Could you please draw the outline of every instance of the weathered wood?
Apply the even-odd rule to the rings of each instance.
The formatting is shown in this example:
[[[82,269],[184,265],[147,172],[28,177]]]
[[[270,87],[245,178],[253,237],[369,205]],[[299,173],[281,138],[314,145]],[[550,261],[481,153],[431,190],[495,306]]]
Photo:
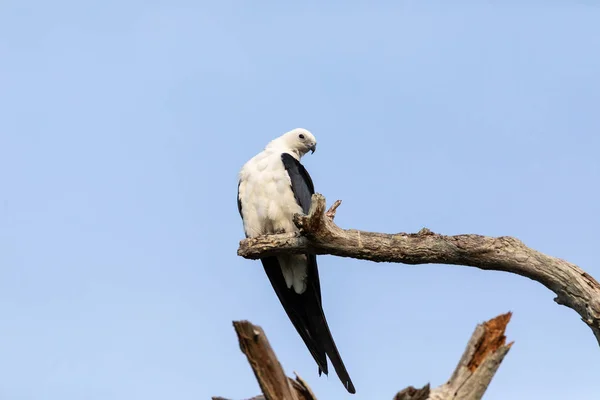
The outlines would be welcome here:
[[[295,372],[296,379],[288,378],[289,383],[295,392],[298,400],[318,400],[306,382]],[[265,395],[259,395],[246,400],[266,400]],[[225,398],[221,397],[212,397],[212,400],[230,400]]]
[[[429,383],[419,390],[411,386],[395,394],[394,400],[480,400],[485,392],[504,357],[513,343],[506,344],[505,330],[512,313],[506,313],[477,326],[467,345],[465,350],[456,368],[448,382],[431,390]],[[307,383],[296,373],[296,380],[286,377],[262,329],[246,321],[233,321],[242,352],[246,355],[264,394],[248,400],[294,399],[301,400],[318,400]],[[220,397],[213,397],[212,400],[228,400]]]
[[[512,343],[506,344],[505,330],[512,313],[506,313],[477,326],[466,347],[465,351],[449,381],[442,385],[432,390],[427,400],[481,400],[500,364],[511,347]]]
[[[296,380],[286,376],[283,369],[270,345],[264,332],[260,326],[254,325],[248,321],[232,321],[237,335],[241,351],[245,354],[259,384],[263,395],[253,397],[247,400],[317,400],[311,389],[305,381],[295,372]],[[212,400],[229,400],[224,397],[212,397]]]
[[[245,400],[265,400],[265,398],[263,395],[260,395],[256,396]],[[230,399],[225,398],[218,396],[214,396],[210,398],[212,399],[210,400],[232,400]]]
[[[483,396],[504,357],[513,343],[506,344],[505,330],[512,313],[506,313],[477,326],[467,345],[465,350],[456,368],[448,382],[438,387],[432,389],[427,385],[421,389],[416,389],[412,386],[400,391],[393,400],[480,400]]]
[[[576,311],[591,329],[600,344],[600,284],[591,276],[577,266],[564,260],[543,254],[526,246],[514,237],[489,237],[472,234],[449,236],[434,233],[425,228],[415,234],[404,233],[386,234],[339,228],[329,216],[325,216],[325,198],[319,194],[314,194],[309,215],[294,215],[294,221],[300,229],[301,233],[262,236],[241,241],[237,255],[251,259],[286,253],[303,253],[326,254],[380,262],[392,262],[408,264],[426,264],[431,263],[469,266],[487,270],[505,271],[527,277],[540,283],[557,294],[555,301]]]
[[[314,394],[311,389],[305,381],[295,372],[296,379],[288,378],[291,384],[294,389],[299,400],[318,400]]]
[[[238,338],[241,351],[245,354],[266,400],[300,400],[296,394],[296,390],[292,388],[290,381],[284,372],[261,327],[254,325],[247,321],[234,321],[233,324]]]
[[[413,388],[415,387],[410,386],[402,390],[395,395],[394,400],[428,400],[430,393],[430,385],[428,384],[423,387],[424,388],[419,389]]]

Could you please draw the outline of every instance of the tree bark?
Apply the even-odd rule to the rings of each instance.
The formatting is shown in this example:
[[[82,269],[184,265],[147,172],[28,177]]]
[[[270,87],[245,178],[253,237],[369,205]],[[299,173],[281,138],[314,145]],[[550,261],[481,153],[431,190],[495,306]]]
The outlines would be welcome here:
[[[394,400],[480,400],[485,392],[504,357],[508,352],[513,343],[506,344],[505,331],[512,313],[506,313],[477,326],[456,368],[448,382],[431,390],[429,383],[419,390],[411,386],[395,394]],[[242,352],[245,354],[255,374],[263,395],[253,397],[248,400],[318,400],[307,383],[296,374],[295,380],[285,376],[284,372],[271,347],[262,328],[247,321],[234,321],[234,325]],[[221,397],[213,397],[212,400],[228,400]]]
[[[273,350],[270,345],[262,328],[247,321],[234,321],[233,323],[238,339],[241,351],[245,354],[259,384],[263,395],[253,397],[248,400],[317,400],[307,383],[297,374],[295,380],[287,377]],[[212,400],[228,400],[221,397],[212,397]]]
[[[512,313],[506,313],[477,326],[454,372],[448,382],[430,391],[429,384],[421,389],[416,389],[412,386],[398,392],[393,400],[481,400],[500,364],[511,347],[512,343],[506,344],[505,330]]]
[[[577,266],[564,260],[543,254],[526,246],[514,237],[489,237],[473,234],[447,236],[434,233],[425,227],[417,233],[386,234],[339,228],[333,221],[339,201],[325,214],[325,198],[319,194],[314,194],[308,215],[294,215],[294,221],[300,230],[298,234],[284,234],[263,236],[242,240],[237,255],[251,259],[286,253],[303,253],[326,254],[380,262],[392,262],[408,264],[424,264],[431,263],[461,265],[475,267],[485,270],[505,271],[527,277],[540,283],[557,294],[555,301],[576,311],[591,329],[600,345],[600,284],[594,278]]]
[[[502,361],[513,343],[506,344],[505,329],[511,317],[511,313],[506,313],[477,326],[466,347],[465,351],[458,364],[453,374],[448,382],[432,390],[428,400],[480,400],[483,396]]]

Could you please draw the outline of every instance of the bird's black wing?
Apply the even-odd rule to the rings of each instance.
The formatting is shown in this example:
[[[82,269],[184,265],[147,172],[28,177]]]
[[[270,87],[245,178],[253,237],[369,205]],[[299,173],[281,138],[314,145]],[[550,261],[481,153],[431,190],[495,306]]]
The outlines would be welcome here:
[[[242,200],[240,200],[240,183],[242,183],[242,181],[238,181],[238,210],[240,214],[240,218],[241,216],[243,220],[244,218],[244,216],[242,214]]]
[[[270,257],[261,259],[266,273],[287,314],[313,356],[321,371],[328,374],[326,354],[330,359],[339,378],[350,393],[355,393],[355,389],[338,351],[330,331],[323,311],[316,255],[306,254],[308,260],[307,281],[307,289],[302,294],[298,294],[292,289],[288,289],[280,266],[276,257]],[[287,153],[281,155],[282,161],[291,181],[291,188],[299,205],[305,213],[309,212],[314,186],[309,174],[301,163]]]
[[[291,296],[288,289],[277,257],[267,257],[261,259],[265,271],[278,297],[281,301],[288,316],[298,331],[319,366],[319,375],[322,369],[327,375],[327,365],[326,354],[324,349],[317,340],[310,335],[310,329],[304,329],[301,327],[309,327],[311,324],[305,312],[300,296]],[[242,204],[239,194],[241,180],[238,184],[237,199],[238,210],[243,221]],[[320,289],[317,293],[320,303]],[[318,290],[318,273],[316,279]],[[313,258],[317,258],[313,255],[309,256]],[[312,182],[310,182],[311,187],[312,189]]]
[[[312,196],[315,192],[312,180],[309,174],[303,165],[289,154],[283,153],[281,157],[285,168],[290,178],[291,184],[291,188],[297,202],[301,207],[304,213],[308,214],[311,204]],[[321,295],[320,284],[316,260],[316,255],[312,254],[307,254],[309,261],[309,265],[314,265],[314,275],[311,280],[314,281],[314,284],[319,301],[321,304]],[[308,268],[310,273],[312,268]]]
[[[301,207],[304,213],[307,214],[310,208],[312,196],[314,193],[314,185],[310,176],[304,166],[297,160],[289,154],[283,153],[281,157],[282,161],[291,181],[291,187],[297,202]]]
[[[243,220],[242,209],[242,203],[239,194],[239,188],[241,183],[241,179],[240,181],[238,181],[237,199],[238,210],[240,215],[241,216]]]

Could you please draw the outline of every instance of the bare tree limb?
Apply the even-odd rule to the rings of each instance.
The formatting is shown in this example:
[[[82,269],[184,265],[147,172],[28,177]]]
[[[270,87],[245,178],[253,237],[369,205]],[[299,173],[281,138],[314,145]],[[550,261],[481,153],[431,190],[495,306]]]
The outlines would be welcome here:
[[[290,383],[274,353],[270,345],[262,328],[254,325],[247,321],[234,321],[233,324],[238,337],[240,348],[247,358],[249,363],[253,370],[257,380],[266,400],[299,400],[295,390],[293,390]]]
[[[295,372],[296,380],[288,378],[297,395],[299,400],[318,400],[314,394],[311,389],[305,381]]]
[[[395,394],[394,400],[480,400],[512,344],[506,344],[505,330],[511,317],[511,312],[494,318],[476,327],[456,368],[448,382],[431,390],[429,383],[419,390],[411,386]],[[317,400],[307,383],[296,374],[296,380],[286,377],[262,329],[246,321],[234,321],[234,325],[242,351],[246,356],[254,372],[262,391],[263,395],[253,397],[248,400]],[[213,397],[212,400],[228,400],[221,397]]]
[[[398,392],[394,398],[394,400],[428,400],[430,393],[430,385],[428,384],[421,389],[417,389],[412,386],[410,386]]]
[[[238,339],[241,351],[245,354],[259,384],[263,395],[253,397],[248,400],[317,400],[307,383],[297,374],[295,380],[287,377],[284,372],[261,327],[254,325],[248,321],[234,321],[233,323]],[[228,400],[221,397],[213,397],[212,400]]]
[[[340,200],[336,200],[332,206],[330,208],[325,214],[326,217],[333,221],[335,217],[337,209],[341,204],[343,202]]]
[[[477,326],[450,380],[445,384],[433,390],[430,396],[430,400],[481,400],[498,368],[511,347],[512,343],[506,344],[505,329],[511,317],[511,313],[506,313]]]
[[[415,234],[402,233],[386,234],[339,228],[330,217],[325,216],[325,198],[319,194],[314,194],[308,215],[294,215],[294,221],[300,229],[300,234],[284,234],[263,236],[242,240],[237,255],[251,259],[286,253],[303,253],[326,254],[380,262],[392,262],[408,264],[424,264],[431,263],[461,265],[475,267],[485,270],[505,271],[527,277],[540,283],[557,294],[555,301],[576,311],[591,329],[600,345],[600,284],[591,276],[577,266],[564,260],[543,254],[526,246],[516,238],[508,237],[489,237],[472,234],[449,236],[434,233],[425,228]]]
[[[429,384],[421,389],[409,387],[401,391],[395,396],[393,400],[480,400],[483,396],[504,357],[513,343],[506,344],[505,330],[512,313],[506,313],[477,326],[467,345],[465,350],[456,368],[448,382],[430,391]]]

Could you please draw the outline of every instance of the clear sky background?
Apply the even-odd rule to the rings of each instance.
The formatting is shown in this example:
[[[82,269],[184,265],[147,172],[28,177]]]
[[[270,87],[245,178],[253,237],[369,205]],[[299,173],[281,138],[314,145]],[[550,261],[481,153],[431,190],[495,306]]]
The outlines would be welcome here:
[[[243,232],[235,201],[238,169],[272,139],[295,127],[309,128],[319,140],[318,152],[303,159],[318,189],[330,201],[344,199],[336,220],[341,227],[386,232],[415,232],[424,226],[444,234],[472,233],[515,236],[537,250],[574,262],[599,278],[598,246],[600,242],[600,5],[592,1],[465,2],[461,1],[316,2],[214,1],[4,1],[0,5],[0,398],[10,400],[205,399],[214,394],[238,399],[259,394],[258,384],[238,347],[231,320],[248,319],[264,328],[288,375],[298,370],[321,399],[350,399],[334,373],[318,378],[317,367],[283,311],[258,262],[242,259],[235,254]],[[600,351],[592,333],[573,311],[552,302],[554,294],[535,282],[513,275],[455,266],[379,264],[325,256],[319,258],[324,305],[333,334],[357,389],[356,399],[389,399],[406,385],[443,384],[450,376],[476,324],[509,310],[515,312],[507,334],[515,343],[490,386],[486,399],[598,399],[600,395]]]

